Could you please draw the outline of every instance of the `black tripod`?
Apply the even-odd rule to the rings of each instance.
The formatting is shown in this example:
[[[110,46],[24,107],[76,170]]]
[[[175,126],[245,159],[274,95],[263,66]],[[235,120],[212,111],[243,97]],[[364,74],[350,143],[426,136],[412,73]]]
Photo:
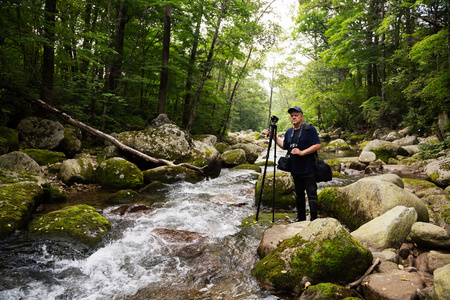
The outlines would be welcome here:
[[[276,122],[278,121],[278,117],[272,115],[271,120],[271,127],[268,148],[267,152],[265,165],[263,175],[260,191],[259,201],[258,201],[256,217],[255,220],[258,221],[258,219],[260,208],[263,191],[266,174],[271,145],[273,140],[273,138],[277,136],[277,127]],[[274,223],[274,217],[275,195],[276,163],[275,165],[276,159],[276,147],[277,143],[275,141],[274,150],[274,165],[273,184],[272,207],[272,223]]]

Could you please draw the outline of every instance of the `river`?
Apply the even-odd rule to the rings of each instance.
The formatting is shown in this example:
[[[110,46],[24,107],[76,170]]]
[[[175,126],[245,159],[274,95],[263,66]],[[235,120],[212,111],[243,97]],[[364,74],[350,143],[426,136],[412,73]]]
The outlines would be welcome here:
[[[112,230],[103,243],[95,249],[78,249],[61,244],[29,240],[24,232],[0,243],[0,299],[208,299],[289,299],[282,296],[274,296],[261,289],[250,273],[257,260],[256,250],[260,241],[260,234],[241,234],[241,220],[256,213],[254,196],[255,176],[253,171],[223,169],[219,177],[194,184],[178,183],[148,198],[154,211],[121,216],[113,211],[117,206],[96,207],[111,222]],[[167,241],[162,240],[154,231],[162,228],[170,230],[196,232],[207,238],[202,252],[193,256],[175,255],[167,249]],[[334,179],[328,185],[343,185],[348,180]],[[326,185],[320,182],[319,189]],[[91,205],[95,206],[96,200]]]

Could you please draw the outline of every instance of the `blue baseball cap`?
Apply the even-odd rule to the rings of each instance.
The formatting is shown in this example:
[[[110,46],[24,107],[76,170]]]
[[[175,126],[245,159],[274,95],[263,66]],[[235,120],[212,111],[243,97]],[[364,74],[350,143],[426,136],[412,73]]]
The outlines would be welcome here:
[[[288,113],[290,114],[294,112],[300,112],[302,115],[303,113],[302,109],[297,106],[293,106],[295,107],[289,108]]]

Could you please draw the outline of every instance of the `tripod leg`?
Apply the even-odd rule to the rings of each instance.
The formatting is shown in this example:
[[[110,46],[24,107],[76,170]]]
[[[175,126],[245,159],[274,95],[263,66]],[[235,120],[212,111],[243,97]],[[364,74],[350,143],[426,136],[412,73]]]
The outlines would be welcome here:
[[[273,182],[273,186],[272,205],[272,223],[274,223],[275,205],[275,199],[276,181],[276,145],[277,145],[275,141],[274,148],[274,167]],[[274,130],[275,138],[277,135],[277,127],[278,126],[274,125]]]

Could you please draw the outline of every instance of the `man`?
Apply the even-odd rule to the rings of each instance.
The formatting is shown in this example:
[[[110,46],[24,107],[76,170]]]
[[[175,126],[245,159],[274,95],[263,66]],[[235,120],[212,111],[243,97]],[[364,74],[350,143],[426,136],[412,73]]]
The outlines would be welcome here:
[[[315,180],[315,160],[314,153],[321,148],[321,143],[317,131],[311,124],[308,130],[303,123],[304,116],[303,112],[297,105],[288,110],[293,127],[287,130],[283,141],[277,137],[273,137],[279,147],[290,152],[291,173],[293,177],[294,181],[296,196],[296,203],[298,215],[294,222],[306,220],[305,190],[308,196],[310,211],[310,215],[311,221],[317,218],[317,208],[318,204],[317,195],[317,184]]]

